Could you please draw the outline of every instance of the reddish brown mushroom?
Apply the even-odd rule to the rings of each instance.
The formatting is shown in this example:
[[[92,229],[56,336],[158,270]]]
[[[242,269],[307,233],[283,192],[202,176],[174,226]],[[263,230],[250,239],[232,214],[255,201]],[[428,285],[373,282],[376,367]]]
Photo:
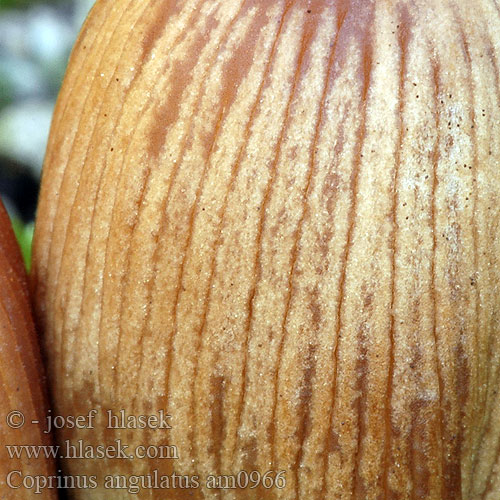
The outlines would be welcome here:
[[[45,373],[41,361],[39,341],[36,334],[33,322],[25,269],[7,212],[0,200],[0,430],[1,434],[0,449],[0,498],[8,500],[20,500],[36,498],[45,499],[57,499],[57,481],[53,459],[44,458],[44,451],[40,451],[40,458],[28,457],[31,451],[36,452],[35,448],[22,450],[22,446],[47,446],[51,444],[49,434],[45,432],[48,409]]]

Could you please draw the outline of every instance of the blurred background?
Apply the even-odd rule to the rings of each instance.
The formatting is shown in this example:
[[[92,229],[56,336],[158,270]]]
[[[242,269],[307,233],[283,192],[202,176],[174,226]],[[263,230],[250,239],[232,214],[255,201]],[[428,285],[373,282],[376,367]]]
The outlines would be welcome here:
[[[41,171],[52,113],[65,70],[70,52],[80,28],[95,0],[0,0],[0,195],[9,213],[26,262],[29,263],[34,219]]]

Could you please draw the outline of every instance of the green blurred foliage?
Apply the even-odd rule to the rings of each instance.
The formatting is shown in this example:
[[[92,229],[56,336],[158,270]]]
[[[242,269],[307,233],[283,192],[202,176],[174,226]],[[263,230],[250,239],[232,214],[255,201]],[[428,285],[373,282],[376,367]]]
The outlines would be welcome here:
[[[14,94],[12,87],[9,82],[7,76],[3,74],[2,68],[0,68],[0,110],[12,101]]]
[[[34,224],[33,222],[26,224],[19,219],[14,216],[11,220],[13,228],[15,234],[21,250],[22,256],[28,273],[30,271],[31,261],[31,252],[32,242],[34,230]]]
[[[21,9],[30,7],[38,3],[51,4],[61,3],[61,0],[0,0],[0,9],[16,8]]]

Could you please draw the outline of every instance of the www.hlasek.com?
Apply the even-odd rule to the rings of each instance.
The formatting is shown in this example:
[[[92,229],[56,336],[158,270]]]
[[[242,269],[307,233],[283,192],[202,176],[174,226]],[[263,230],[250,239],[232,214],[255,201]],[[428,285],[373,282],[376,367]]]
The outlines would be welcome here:
[[[138,445],[132,448],[128,445],[123,443],[120,439],[116,439],[113,444],[96,446],[84,443],[83,440],[78,440],[75,444],[71,444],[67,439],[62,446],[56,445],[5,445],[8,455],[10,459],[20,459],[24,458],[33,459],[41,458],[70,459],[132,459],[136,458],[141,459],[179,459],[177,447],[169,444],[163,445]]]

